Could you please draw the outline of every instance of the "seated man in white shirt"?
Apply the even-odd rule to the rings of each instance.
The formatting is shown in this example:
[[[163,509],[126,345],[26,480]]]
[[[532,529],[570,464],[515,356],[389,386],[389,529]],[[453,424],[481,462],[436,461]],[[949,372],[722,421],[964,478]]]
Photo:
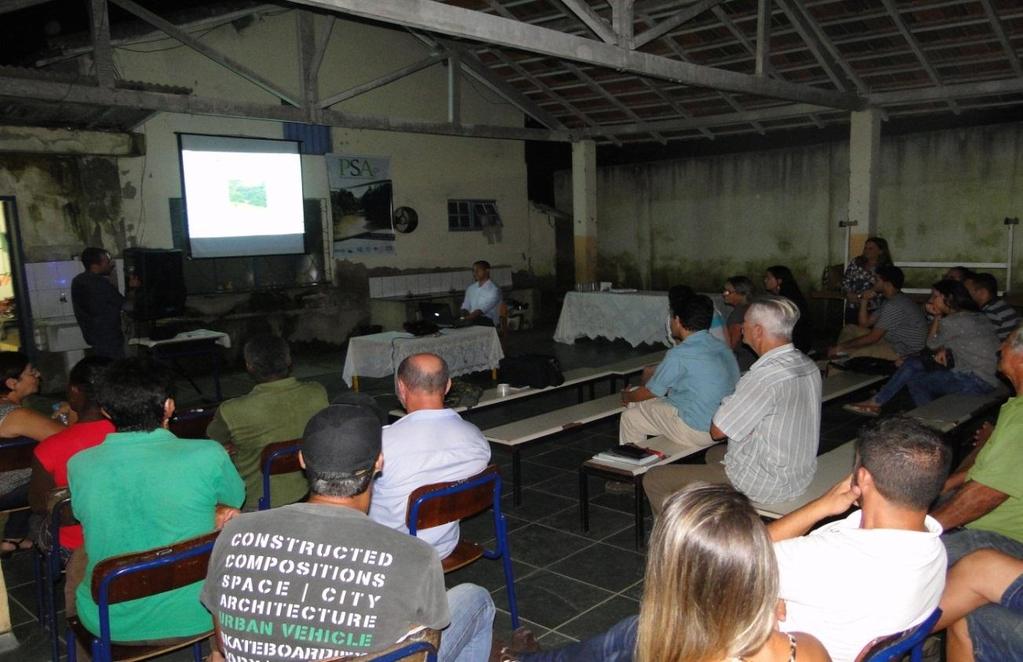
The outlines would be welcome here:
[[[499,326],[499,310],[501,302],[501,290],[490,278],[490,263],[484,260],[473,263],[473,277],[475,282],[467,288],[464,300],[461,306],[461,318],[477,325],[490,326]]]
[[[775,545],[780,577],[780,598],[785,601],[787,615],[781,626],[783,630],[810,632],[820,639],[835,662],[853,661],[864,647],[877,637],[900,632],[924,621],[938,605],[944,587],[946,559],[941,525],[925,513],[941,489],[949,470],[951,451],[934,432],[907,417],[887,419],[862,432],[856,442],[856,462],[853,474],[816,501],[767,526]],[[862,509],[805,535],[821,519],[842,514],[856,502]]]
[[[397,396],[408,414],[391,425],[383,428],[384,469],[374,486],[369,515],[372,520],[394,529],[407,532],[406,516],[408,497],[415,489],[428,484],[460,480],[479,473],[490,463],[490,446],[478,428],[460,417],[458,413],[444,407],[444,397],[451,385],[447,366],[443,358],[433,354],[423,353],[409,356],[401,362],[396,375]],[[459,538],[459,528],[457,522],[419,531],[418,536],[433,545],[442,560],[454,550]]]

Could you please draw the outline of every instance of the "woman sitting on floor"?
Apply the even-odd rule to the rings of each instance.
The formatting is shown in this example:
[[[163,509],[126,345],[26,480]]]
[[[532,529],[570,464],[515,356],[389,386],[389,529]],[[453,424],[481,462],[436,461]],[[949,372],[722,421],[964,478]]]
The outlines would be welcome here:
[[[22,403],[25,398],[38,392],[39,386],[39,373],[24,354],[17,352],[0,352],[0,439],[5,440],[26,437],[40,441],[64,429],[63,425],[31,409],[24,407]],[[0,472],[0,510],[28,507],[28,492],[31,469],[26,469]],[[3,540],[0,544],[0,558],[6,557],[18,550],[30,549],[33,543],[28,538],[31,513],[28,509],[9,513],[3,532]]]
[[[796,348],[805,353],[809,353],[812,348],[812,331],[810,323],[808,305],[790,269],[782,265],[775,265],[767,269],[764,278],[765,289],[772,294],[783,296],[795,303],[800,312],[800,316],[793,330],[792,337],[793,343]]]
[[[755,294],[753,282],[745,276],[734,276],[726,280],[723,292],[723,299],[725,303],[733,307],[726,320],[726,343],[733,349],[741,371],[745,372],[756,359],[756,355],[742,340],[742,326],[746,311]]]
[[[830,662],[831,658],[817,639],[802,633],[788,634],[778,631],[778,623],[784,612],[784,603],[779,600],[779,577],[773,544],[765,527],[748,498],[730,486],[696,482],[669,497],[650,539],[640,614],[622,620],[602,635],[555,650],[516,654],[505,649],[495,659],[528,662],[566,662],[570,660],[598,660],[618,662],[635,659],[644,662]]]
[[[870,400],[844,406],[848,410],[862,415],[877,416],[884,404],[890,400],[904,387],[908,389],[915,405],[920,406],[946,394],[987,394],[1000,385],[997,375],[997,353],[999,345],[995,329],[977,307],[963,283],[946,279],[935,283],[925,308],[933,318],[928,334],[926,354],[908,357],[896,362],[900,366],[883,388]]]

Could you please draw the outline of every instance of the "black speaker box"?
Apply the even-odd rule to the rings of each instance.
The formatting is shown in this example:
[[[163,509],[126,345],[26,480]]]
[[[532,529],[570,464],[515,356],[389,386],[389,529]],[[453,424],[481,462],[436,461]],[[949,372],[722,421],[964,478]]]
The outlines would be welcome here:
[[[171,249],[127,248],[124,252],[126,290],[133,275],[139,277],[140,285],[135,291],[133,313],[134,319],[144,321],[184,315],[186,292],[183,273],[183,255],[181,250]]]

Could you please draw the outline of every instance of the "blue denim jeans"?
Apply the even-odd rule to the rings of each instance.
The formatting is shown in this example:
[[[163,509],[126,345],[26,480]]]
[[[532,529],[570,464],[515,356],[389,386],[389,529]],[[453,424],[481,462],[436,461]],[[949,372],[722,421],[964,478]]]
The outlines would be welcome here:
[[[875,402],[882,405],[889,401],[904,387],[908,389],[915,405],[921,406],[941,396],[954,393],[971,394],[985,394],[993,390],[993,386],[972,373],[941,369],[929,371],[925,369],[922,361],[918,357],[912,356],[905,359],[898,369],[874,397]]]
[[[1016,579],[1003,594],[1000,604],[989,604],[979,608],[966,616],[967,624],[974,651],[974,657],[977,662],[1003,662],[1007,660],[1023,660],[1023,576]],[[963,529],[942,536],[946,549],[950,566],[967,554],[980,549],[990,548],[1023,560],[1023,543],[993,532]]]
[[[942,535],[942,540],[945,546],[948,558],[948,566],[952,565],[965,555],[978,550],[988,548],[996,550],[1019,559],[1023,559],[1023,542],[989,531],[966,529],[959,529]]]
[[[605,632],[584,641],[568,645],[558,649],[527,654],[520,654],[518,659],[522,662],[631,662],[633,658],[637,634],[637,616],[630,616],[617,623]]]
[[[447,596],[450,616],[450,625],[442,631],[438,656],[439,662],[485,662],[489,658],[492,642],[495,607],[489,592],[479,586],[467,583],[458,585],[447,591]]]

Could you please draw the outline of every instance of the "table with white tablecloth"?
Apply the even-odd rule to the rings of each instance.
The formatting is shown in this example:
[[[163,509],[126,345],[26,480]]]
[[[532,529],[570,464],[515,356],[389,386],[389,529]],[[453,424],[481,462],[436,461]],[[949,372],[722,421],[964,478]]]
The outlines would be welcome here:
[[[634,347],[644,343],[672,346],[668,335],[669,303],[666,291],[638,291],[634,292],[567,292],[554,335],[555,342],[572,343],[579,337],[617,339],[622,338]]]
[[[613,340],[621,338],[634,347],[644,343],[672,346],[669,323],[670,311],[667,291],[645,291],[605,292],[567,292],[554,335],[554,341],[571,344],[579,337],[597,338],[601,337]],[[723,313],[728,309],[719,293],[708,294],[718,313]]]
[[[496,330],[492,327],[473,326],[459,329],[444,329],[438,334],[416,337],[409,333],[393,331],[350,338],[343,371],[343,378],[347,384],[356,388],[358,377],[384,377],[394,373],[403,359],[412,354],[428,352],[444,357],[452,376],[485,370],[495,370],[504,355]]]

